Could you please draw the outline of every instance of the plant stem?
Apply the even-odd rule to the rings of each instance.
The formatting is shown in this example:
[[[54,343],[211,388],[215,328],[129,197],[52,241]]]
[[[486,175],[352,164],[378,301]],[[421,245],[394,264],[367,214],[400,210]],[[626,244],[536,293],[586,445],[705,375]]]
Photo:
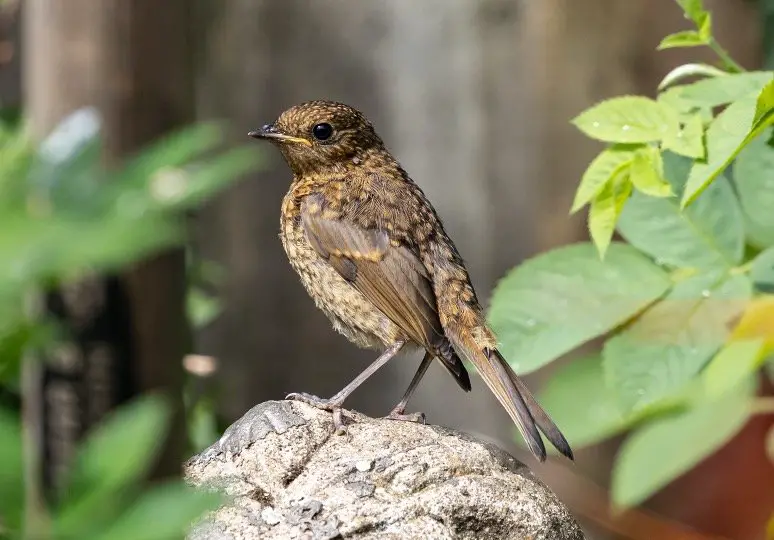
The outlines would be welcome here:
[[[741,265],[733,268],[732,268],[730,272],[733,275],[747,274],[752,270],[753,262],[755,261],[751,260]]]
[[[44,490],[41,476],[43,455],[40,424],[42,413],[40,409],[40,394],[39,383],[42,379],[39,372],[41,368],[37,358],[25,357],[22,366],[22,416],[25,498],[23,526],[23,536],[24,540],[31,539],[48,538],[50,519],[46,505]]]
[[[34,351],[26,351],[22,361],[21,371],[23,456],[25,500],[22,537],[26,540],[49,538],[50,526],[51,521],[47,506],[45,490],[42,477],[44,458],[43,442],[42,438],[43,428],[42,365]],[[27,293],[25,300],[25,313],[33,320],[37,321],[42,309],[42,294],[37,290],[32,290]]]
[[[710,37],[707,44],[718,56],[728,70],[737,73],[746,72],[746,69],[736,62],[722,46],[716,41],[714,37]]]

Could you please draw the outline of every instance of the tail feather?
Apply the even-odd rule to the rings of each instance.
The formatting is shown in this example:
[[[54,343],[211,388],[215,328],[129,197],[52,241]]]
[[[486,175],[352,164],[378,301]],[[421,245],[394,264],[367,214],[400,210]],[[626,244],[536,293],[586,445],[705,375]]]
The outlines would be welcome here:
[[[484,381],[513,420],[531,451],[540,462],[546,459],[546,450],[540,432],[542,431],[559,452],[572,460],[574,455],[567,441],[553,421],[538,403],[524,383],[519,378],[496,349],[480,348],[473,337],[467,333],[449,338],[456,352],[474,365]]]
[[[471,382],[467,370],[457,354],[453,349],[448,339],[444,338],[440,345],[437,348],[437,357],[453,377],[462,390],[468,393],[471,389]]]
[[[575,459],[571,448],[568,442],[558,427],[537,401],[524,383],[516,374],[502,357],[499,352],[495,350],[494,352],[504,366],[517,390],[524,400],[540,430],[559,452],[571,460]]]

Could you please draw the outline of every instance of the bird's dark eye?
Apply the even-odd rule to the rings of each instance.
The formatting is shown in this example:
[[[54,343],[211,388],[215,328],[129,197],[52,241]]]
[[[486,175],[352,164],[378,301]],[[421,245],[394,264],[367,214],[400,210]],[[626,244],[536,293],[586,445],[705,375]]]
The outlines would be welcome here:
[[[312,131],[315,138],[321,141],[327,140],[332,136],[333,132],[333,127],[328,123],[319,123],[314,126]]]

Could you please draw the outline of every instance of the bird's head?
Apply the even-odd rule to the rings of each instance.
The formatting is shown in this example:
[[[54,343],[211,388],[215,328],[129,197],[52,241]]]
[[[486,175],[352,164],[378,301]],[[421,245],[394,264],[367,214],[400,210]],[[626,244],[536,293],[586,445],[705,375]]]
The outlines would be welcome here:
[[[318,100],[303,103],[285,110],[274,123],[265,125],[261,128],[249,133],[251,137],[270,141],[279,147],[286,161],[295,174],[300,174],[346,168],[349,164],[361,162],[368,152],[383,149],[383,144],[371,124],[361,112],[349,106],[338,102]]]

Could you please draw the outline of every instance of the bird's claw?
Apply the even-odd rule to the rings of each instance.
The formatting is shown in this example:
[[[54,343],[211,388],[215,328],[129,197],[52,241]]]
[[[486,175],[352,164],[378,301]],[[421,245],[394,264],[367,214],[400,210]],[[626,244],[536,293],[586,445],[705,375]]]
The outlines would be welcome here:
[[[346,425],[344,424],[341,404],[337,400],[320,398],[311,394],[298,392],[300,393],[290,393],[285,398],[286,400],[299,401],[321,410],[332,412],[334,429],[336,434],[346,434]]]
[[[307,393],[290,393],[284,398],[287,400],[299,401],[319,409],[328,411],[332,411],[341,405],[333,400],[321,398]]]
[[[388,415],[384,417],[386,419],[402,421],[406,421],[424,424],[426,423],[426,417],[424,413],[420,412],[411,413],[407,414],[401,410],[393,410]]]
[[[343,420],[342,409],[339,407],[332,410],[333,417],[333,421],[334,429],[336,435],[347,435],[347,428]]]

